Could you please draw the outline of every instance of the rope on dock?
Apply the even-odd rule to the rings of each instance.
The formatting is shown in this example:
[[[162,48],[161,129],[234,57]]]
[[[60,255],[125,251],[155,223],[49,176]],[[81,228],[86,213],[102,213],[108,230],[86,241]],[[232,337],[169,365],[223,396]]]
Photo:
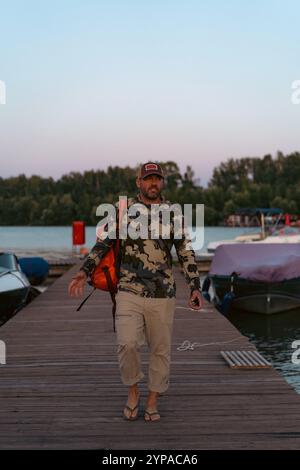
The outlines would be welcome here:
[[[197,347],[201,347],[213,345],[221,345],[231,343],[238,340],[241,340],[241,336],[240,336],[228,341],[220,342],[202,343],[192,342],[188,340],[183,341],[183,342],[177,349],[178,351],[182,351],[193,350]]]
[[[192,342],[188,340],[183,341],[183,342],[177,349],[178,351],[182,351],[193,350],[197,347],[201,347],[213,345],[221,345],[231,343],[233,342],[241,339],[241,335],[231,340],[222,342],[202,343]],[[189,307],[179,306],[177,306],[176,309],[184,309],[189,310],[194,312],[195,310]]]

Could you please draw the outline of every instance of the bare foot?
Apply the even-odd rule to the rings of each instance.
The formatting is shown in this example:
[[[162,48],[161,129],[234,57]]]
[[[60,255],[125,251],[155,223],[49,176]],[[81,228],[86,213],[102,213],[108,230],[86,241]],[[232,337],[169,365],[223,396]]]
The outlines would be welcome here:
[[[159,394],[155,392],[150,391],[148,397],[146,406],[144,416],[145,421],[156,421],[160,420],[160,415],[157,409],[157,398]]]
[[[124,416],[125,419],[130,420],[134,420],[138,418],[139,393],[137,389],[129,389],[128,398],[126,405],[123,412]]]
[[[144,417],[145,421],[159,421],[161,417],[160,416],[159,412],[156,409],[152,408],[148,408],[145,410]]]

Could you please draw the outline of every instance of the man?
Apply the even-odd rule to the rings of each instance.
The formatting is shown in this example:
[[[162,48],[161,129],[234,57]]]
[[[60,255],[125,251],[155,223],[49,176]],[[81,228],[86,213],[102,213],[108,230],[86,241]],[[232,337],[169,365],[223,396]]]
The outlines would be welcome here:
[[[161,418],[157,408],[157,397],[168,389],[169,381],[171,339],[175,302],[176,288],[172,272],[172,261],[170,253],[173,243],[190,289],[189,307],[199,311],[203,305],[203,299],[200,290],[200,280],[193,250],[187,247],[188,241],[182,232],[182,239],[174,239],[174,219],[169,240],[145,239],[141,238],[121,240],[121,258],[120,275],[116,300],[116,325],[119,365],[123,383],[129,387],[128,400],[123,413],[125,419],[134,420],[138,418],[139,396],[138,383],[143,378],[139,353],[139,347],[147,340],[150,351],[148,382],[149,391],[144,416],[145,421],[157,421]],[[161,195],[164,184],[164,176],[161,166],[149,161],[139,169],[136,182],[140,194],[128,200],[128,208],[133,204],[141,204],[150,217],[151,204],[172,204]],[[72,295],[82,295],[86,281],[114,241],[107,238],[102,241],[98,239],[80,270],[70,284],[68,292]]]

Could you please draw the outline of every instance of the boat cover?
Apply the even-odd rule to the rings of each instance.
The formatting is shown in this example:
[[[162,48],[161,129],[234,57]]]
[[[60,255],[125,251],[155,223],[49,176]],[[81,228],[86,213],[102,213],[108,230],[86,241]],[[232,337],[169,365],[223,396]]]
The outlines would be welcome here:
[[[234,272],[240,277],[248,280],[270,282],[279,282],[300,277],[300,244],[289,243],[277,244],[259,244],[255,243],[245,243],[229,245],[222,245],[217,248],[209,272],[210,276],[226,275],[231,276]]]
[[[22,271],[29,277],[44,277],[48,276],[49,270],[49,266],[48,262],[44,259],[40,257],[26,257],[22,258],[19,258],[19,263]]]

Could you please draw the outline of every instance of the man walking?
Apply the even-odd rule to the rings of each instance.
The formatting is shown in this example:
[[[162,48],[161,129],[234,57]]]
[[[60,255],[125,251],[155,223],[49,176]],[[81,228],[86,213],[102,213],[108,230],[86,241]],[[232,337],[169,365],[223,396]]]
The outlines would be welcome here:
[[[121,239],[121,256],[120,275],[116,300],[116,326],[119,364],[122,382],[129,387],[128,400],[123,412],[124,419],[133,420],[138,418],[139,396],[138,384],[144,376],[141,370],[139,348],[147,340],[150,351],[148,378],[148,394],[144,417],[145,421],[159,421],[160,415],[157,406],[158,396],[166,391],[169,385],[171,341],[175,304],[176,288],[172,272],[172,260],[170,251],[174,243],[180,264],[183,268],[185,278],[190,288],[189,307],[199,311],[203,305],[203,299],[200,290],[200,280],[193,250],[188,247],[188,241],[182,232],[182,238],[174,238],[174,218],[170,222],[170,239],[132,238]],[[133,204],[141,204],[150,217],[151,204],[164,204],[171,206],[161,193],[164,185],[164,176],[161,166],[151,161],[140,167],[136,181],[139,192],[137,196],[128,200],[128,208]],[[101,259],[115,241],[107,238],[103,240],[98,239],[80,270],[70,283],[69,288],[70,295],[82,295],[87,279],[92,273]]]

